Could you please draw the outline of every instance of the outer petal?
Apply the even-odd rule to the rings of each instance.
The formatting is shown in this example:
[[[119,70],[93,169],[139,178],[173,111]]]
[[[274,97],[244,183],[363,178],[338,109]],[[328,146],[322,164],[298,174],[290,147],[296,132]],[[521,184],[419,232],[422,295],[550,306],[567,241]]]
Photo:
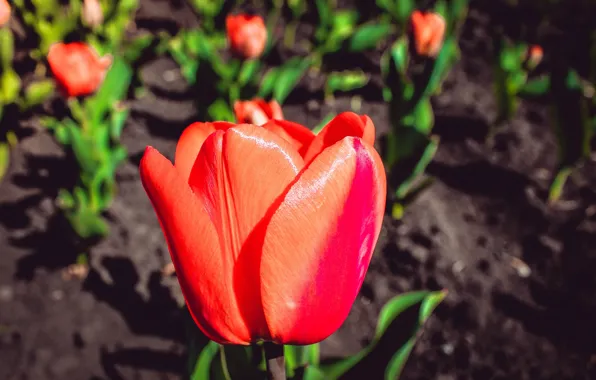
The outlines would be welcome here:
[[[275,133],[283,138],[294,146],[303,157],[315,137],[314,133],[306,127],[303,126],[297,123],[283,120],[272,120],[262,126],[262,127]]]
[[[280,206],[271,217],[265,237],[261,265],[261,289],[264,311],[273,341],[286,344],[309,344],[321,341],[338,329],[347,316],[364,279],[381,227],[385,204],[386,190],[386,180],[382,161],[373,147],[357,138],[347,137],[318,155],[300,175],[285,196]]]
[[[227,122],[220,122],[206,123],[196,122],[187,127],[183,132],[176,146],[175,159],[175,166],[183,175],[187,180],[201,147],[209,135],[218,130],[224,130],[233,127],[235,124]]]
[[[329,147],[347,136],[352,136],[361,138],[370,145],[374,145],[375,135],[375,128],[370,118],[365,115],[360,116],[352,112],[343,112],[338,115],[327,124],[314,139],[303,156],[305,158],[305,162],[309,162],[326,148]]]
[[[219,235],[222,256],[234,263],[234,277],[233,284],[228,284],[236,295],[240,311],[249,331],[252,340],[261,339],[269,339],[270,335],[266,323],[261,303],[259,267],[267,217],[276,209],[283,194],[303,166],[303,160],[290,144],[278,136],[262,128],[252,125],[242,125],[225,131],[217,131],[206,140],[198,156],[189,181],[193,190],[206,206],[208,214]]]
[[[230,257],[222,255],[219,238],[201,200],[194,195],[184,176],[165,158],[155,149],[148,147],[140,164],[141,180],[156,212],[169,247],[170,252],[187,305],[198,326],[210,339],[222,343],[247,344],[251,339],[238,307],[233,289],[233,263]]]

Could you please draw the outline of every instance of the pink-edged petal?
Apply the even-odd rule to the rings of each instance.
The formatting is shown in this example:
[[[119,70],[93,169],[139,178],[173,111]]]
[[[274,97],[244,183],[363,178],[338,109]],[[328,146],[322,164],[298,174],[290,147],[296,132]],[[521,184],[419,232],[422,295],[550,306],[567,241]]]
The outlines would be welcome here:
[[[217,130],[225,130],[234,126],[234,123],[224,122],[195,122],[187,127],[183,132],[176,146],[175,159],[175,165],[187,180],[196,159],[202,145],[208,136]]]
[[[220,238],[221,255],[234,263],[234,284],[228,284],[235,294],[242,315],[253,339],[268,339],[269,334],[261,303],[259,265],[267,218],[277,207],[284,192],[303,166],[302,158],[290,143],[266,129],[252,125],[241,125],[224,131],[217,131],[205,141],[191,173],[189,185],[206,206],[208,214]]]
[[[291,143],[299,153],[303,156],[315,137],[314,133],[306,127],[293,122],[282,120],[272,120],[262,126],[262,127],[275,133]]]
[[[365,115],[358,115],[352,112],[343,112],[338,115],[327,124],[314,139],[303,156],[306,162],[309,162],[321,152],[328,147],[343,139],[344,137],[351,136],[360,138],[372,146],[375,140],[375,128],[370,118]]]
[[[219,237],[201,201],[192,191],[185,176],[154,148],[148,146],[140,164],[140,172],[143,185],[152,203],[167,241],[169,249],[182,291],[191,314],[199,327],[209,338],[220,343],[246,344],[250,343],[250,335],[238,307],[233,289],[233,263],[230,257],[221,254]]]
[[[381,159],[373,147],[357,138],[347,137],[320,153],[300,174],[283,199],[280,206],[270,218],[264,241],[261,263],[261,290],[263,307],[273,341],[286,344],[309,344],[321,341],[338,329],[347,316],[364,279],[381,228],[386,196],[386,177]]]

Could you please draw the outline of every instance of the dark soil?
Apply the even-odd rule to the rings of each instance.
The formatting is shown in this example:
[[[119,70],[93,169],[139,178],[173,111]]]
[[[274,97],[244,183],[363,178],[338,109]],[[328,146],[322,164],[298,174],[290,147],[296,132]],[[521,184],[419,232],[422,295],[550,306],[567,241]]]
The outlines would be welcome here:
[[[596,342],[596,195],[595,162],[589,162],[574,175],[559,205],[548,207],[544,204],[545,191],[556,167],[555,143],[543,105],[523,103],[516,119],[504,126],[489,149],[483,144],[483,137],[496,112],[492,91],[486,18],[473,11],[462,36],[463,58],[452,71],[441,95],[435,99],[437,133],[443,137],[440,149],[428,171],[437,181],[409,208],[402,222],[387,220],[364,285],[347,321],[337,333],[321,344],[326,359],[354,353],[372,338],[379,310],[387,300],[403,291],[448,288],[449,296],[428,321],[403,374],[403,379],[495,379],[595,379]],[[184,312],[176,278],[163,278],[159,271],[170,260],[163,236],[138,176],[138,162],[146,145],[151,145],[172,158],[177,136],[195,117],[193,102],[174,62],[162,57],[142,66],[142,77],[151,94],[133,103],[133,112],[122,138],[131,156],[118,172],[119,194],[109,212],[111,235],[91,251],[91,272],[83,282],[64,279],[60,270],[73,262],[75,255],[64,232],[67,228],[53,202],[59,187],[71,182],[69,159],[46,131],[39,129],[34,119],[23,122],[20,145],[13,151],[13,165],[0,187],[0,379],[176,379],[183,375],[185,368]],[[193,23],[186,10],[175,2],[146,0],[138,15],[140,27],[171,29]],[[300,96],[293,96],[284,108],[285,118],[313,127],[330,111],[349,110],[350,98],[338,98],[333,106]],[[396,350],[399,331],[391,331],[374,356],[355,369],[349,378],[382,379],[382,359]],[[360,113],[369,114],[380,132],[389,128],[385,105],[365,98]]]

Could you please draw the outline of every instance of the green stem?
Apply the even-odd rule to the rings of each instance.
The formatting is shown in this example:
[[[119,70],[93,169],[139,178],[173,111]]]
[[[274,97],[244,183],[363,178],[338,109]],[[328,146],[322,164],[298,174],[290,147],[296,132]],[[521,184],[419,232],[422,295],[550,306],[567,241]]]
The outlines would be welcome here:
[[[560,169],[552,183],[549,192],[549,198],[548,200],[550,204],[557,202],[560,198],[562,194],[564,186],[572,170],[569,166],[564,168]]]
[[[265,342],[263,346],[265,354],[267,373],[267,380],[286,380],[284,349],[283,345],[278,345],[274,343],[270,342]]]

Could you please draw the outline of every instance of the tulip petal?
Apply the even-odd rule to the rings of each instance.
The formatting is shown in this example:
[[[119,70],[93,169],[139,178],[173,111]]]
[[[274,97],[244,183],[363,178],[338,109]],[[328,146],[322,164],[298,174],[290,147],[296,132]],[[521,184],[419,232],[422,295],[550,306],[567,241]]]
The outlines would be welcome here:
[[[182,291],[191,314],[199,327],[209,338],[220,343],[246,344],[250,343],[250,335],[238,308],[232,284],[232,258],[220,254],[220,241],[214,226],[201,201],[192,191],[185,176],[154,148],[148,146],[140,165],[141,180],[155,210],[166,238]]]
[[[384,213],[386,190],[386,177],[381,159],[372,146],[358,138],[347,137],[320,153],[299,175],[270,219],[264,240],[260,271],[262,302],[269,330],[274,341],[286,344],[309,344],[321,341],[335,331],[345,320],[361,286],[379,234]]]
[[[233,127],[234,123],[224,122],[195,122],[187,127],[183,132],[176,146],[175,159],[175,166],[183,174],[184,178],[189,179],[190,173],[201,147],[208,136],[217,130],[224,130]]]
[[[235,293],[240,311],[253,339],[265,339],[270,336],[262,308],[259,271],[261,251],[268,217],[277,207],[284,193],[303,166],[303,160],[296,150],[284,139],[263,128],[246,124],[212,134],[204,143],[191,173],[189,183],[194,192],[203,202],[219,236],[221,255],[234,262],[234,282],[231,288]]]
[[[272,120],[262,126],[262,127],[271,131],[282,137],[287,141],[291,143],[300,154],[303,156],[315,137],[314,133],[308,128],[297,123],[283,120]]]
[[[314,139],[303,156],[306,162],[309,162],[326,148],[331,146],[345,137],[349,136],[358,137],[362,139],[369,144],[373,146],[375,139],[375,128],[370,118],[365,115],[358,115],[352,112],[343,112],[338,115],[327,124]]]

